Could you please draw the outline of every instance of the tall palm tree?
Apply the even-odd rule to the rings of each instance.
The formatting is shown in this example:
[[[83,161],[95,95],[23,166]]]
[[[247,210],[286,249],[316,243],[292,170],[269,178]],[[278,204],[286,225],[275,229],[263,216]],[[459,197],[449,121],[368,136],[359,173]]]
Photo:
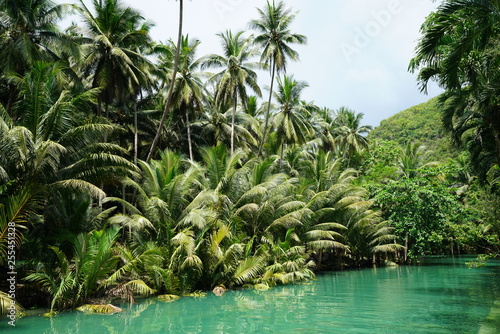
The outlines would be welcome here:
[[[426,91],[429,81],[434,80],[446,91],[441,100],[445,106],[443,114],[443,125],[451,133],[458,143],[469,147],[475,157],[473,161],[482,171],[483,176],[495,163],[500,165],[500,100],[498,94],[500,75],[498,68],[500,61],[497,45],[498,41],[497,33],[500,26],[500,2],[493,0],[470,0],[456,1],[446,0],[438,7],[437,11],[428,17],[422,28],[422,36],[416,49],[416,53],[410,64],[410,71],[419,71],[419,80],[422,90]],[[466,134],[474,132],[472,138]]]
[[[173,90],[173,85],[171,85],[168,91],[166,102],[160,122],[158,126],[157,132],[154,138],[150,148],[146,161],[149,161],[156,149],[156,146],[161,134],[168,113],[171,107]],[[178,30],[177,47],[175,53],[173,70],[172,71],[171,83],[175,82],[175,80],[178,70],[180,51],[182,41],[183,17],[183,7],[184,3],[183,0],[179,0],[179,15]]]
[[[309,111],[306,105],[300,99],[301,91],[308,86],[304,81],[297,81],[291,76],[286,75],[278,79],[279,88],[275,95],[275,97],[279,105],[279,111],[273,118],[273,125],[276,130],[276,134],[281,145],[281,159],[283,159],[284,144],[301,144],[305,143],[308,137],[312,135],[313,131],[312,126],[308,123],[309,115]]]
[[[245,108],[248,98],[246,87],[248,86],[259,96],[261,96],[261,91],[257,83],[257,74],[252,70],[262,66],[258,63],[251,63],[247,61],[256,53],[251,47],[251,40],[247,38],[242,38],[243,31],[233,34],[229,29],[225,33],[217,34],[222,40],[224,55],[209,55],[205,63],[205,67],[224,67],[222,71],[214,75],[212,79],[217,82],[215,97],[215,101],[218,106],[232,105],[233,109],[231,121],[231,142],[230,149],[232,155],[234,152],[234,143],[235,119],[238,99]]]
[[[119,0],[92,0],[94,15],[84,2],[80,1],[85,29],[83,34],[88,38],[87,43],[83,45],[85,55],[83,61],[84,73],[90,77],[92,88],[101,88],[98,100],[98,114],[102,112],[101,108],[103,103],[107,117],[109,105],[118,100],[129,100],[131,96],[136,96],[142,85],[150,85],[153,80],[150,75],[153,65],[147,57],[143,54],[146,47],[150,45],[151,41],[149,34],[152,24],[147,22],[137,11],[129,7],[125,7]]]
[[[346,107],[342,107],[337,111],[336,121],[337,125],[336,130],[336,140],[343,152],[343,156],[347,159],[347,166],[349,166],[351,160],[354,155],[369,147],[368,140],[364,135],[372,130],[372,126],[366,125],[361,125],[361,121],[364,115],[363,113],[358,113]]]
[[[190,40],[188,36],[183,36],[181,44],[181,50],[178,62],[178,71],[174,83],[169,84],[173,86],[171,96],[171,105],[179,110],[183,115],[187,133],[189,157],[193,161],[193,153],[191,133],[191,123],[189,114],[193,112],[201,113],[203,110],[204,101],[207,94],[202,79],[203,73],[199,72],[201,64],[200,60],[195,60],[195,56],[197,48],[201,42],[198,39]],[[160,58],[160,67],[171,69],[173,66],[170,57]],[[171,51],[176,51],[176,45],[170,40],[170,46]]]
[[[258,9],[260,15],[260,19],[251,21],[249,26],[260,34],[255,37],[255,43],[261,46],[262,50],[261,61],[267,64],[271,72],[271,78],[269,98],[265,118],[264,128],[259,150],[260,155],[266,138],[268,127],[275,75],[280,73],[286,71],[287,61],[288,58],[295,61],[299,58],[298,53],[290,47],[290,44],[305,44],[307,40],[306,36],[290,32],[289,27],[295,17],[290,9],[286,9],[284,4],[281,0],[277,5],[273,2],[268,1],[264,10]]]

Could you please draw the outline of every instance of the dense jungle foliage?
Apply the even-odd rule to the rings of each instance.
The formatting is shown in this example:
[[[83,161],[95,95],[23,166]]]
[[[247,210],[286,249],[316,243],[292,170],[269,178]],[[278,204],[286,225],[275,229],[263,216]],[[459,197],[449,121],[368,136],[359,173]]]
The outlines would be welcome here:
[[[367,137],[372,127],[362,123],[363,115],[343,106],[333,110],[300,99],[307,83],[285,72],[288,62],[299,60],[294,46],[306,43],[307,37],[293,31],[294,12],[282,2],[272,1],[257,11],[246,32],[219,32],[222,48],[209,55],[196,54],[200,42],[182,32],[183,0],[179,0],[179,38],[162,43],[150,39],[151,25],[137,10],[118,0],[93,0],[91,5],[60,5],[48,0],[0,0],[0,291],[0,311],[4,314],[11,301],[6,273],[17,272],[16,303],[25,307],[49,307],[51,311],[77,307],[85,303],[106,303],[117,298],[132,300],[138,296],[174,294],[180,295],[216,287],[232,288],[258,284],[265,287],[313,279],[317,271],[392,262],[405,263],[422,255],[469,253],[497,254],[500,248],[498,198],[500,134],[496,86],[498,66],[488,66],[500,60],[496,51],[499,5],[492,1],[446,1],[426,21],[411,69],[419,72],[422,85],[434,78],[446,91],[443,96],[391,118]],[[82,23],[62,31],[57,24],[68,15],[77,15]],[[269,76],[269,95],[258,85],[258,76]],[[447,151],[447,138],[452,138],[461,151]],[[471,9],[482,20],[478,26],[468,14]],[[435,125],[440,117],[444,125],[441,133]],[[436,152],[430,160],[428,150]]]
[[[435,97],[424,103],[409,108],[381,121],[380,125],[373,129],[367,136],[368,140],[372,142],[377,140],[394,141],[400,146],[406,146],[408,142],[420,143],[427,150],[426,155],[423,159],[424,163],[435,161],[446,161],[451,158],[456,160],[460,154],[461,149],[454,146],[451,139],[444,128],[441,124],[439,97]]]

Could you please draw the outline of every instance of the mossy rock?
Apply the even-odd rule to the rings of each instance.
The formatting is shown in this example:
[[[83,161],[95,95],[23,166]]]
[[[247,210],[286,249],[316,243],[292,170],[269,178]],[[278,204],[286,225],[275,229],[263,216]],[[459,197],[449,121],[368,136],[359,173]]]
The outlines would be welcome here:
[[[168,294],[164,294],[166,295],[160,295],[156,298],[158,298],[158,300],[165,302],[172,302],[177,300],[180,299],[180,296],[176,295]]]
[[[254,289],[258,291],[265,291],[269,289],[269,285],[265,283],[259,283],[254,285]]]
[[[254,289],[254,285],[250,284],[244,284],[242,287],[242,289]]]
[[[100,305],[94,304],[86,304],[77,308],[78,311],[89,314],[112,314],[120,312],[124,311],[122,309],[111,304],[98,304]]]
[[[397,267],[398,265],[398,264],[392,261],[387,260],[384,262],[385,266],[390,267]]]
[[[181,296],[188,297],[201,298],[206,296],[206,292],[199,291],[195,291],[190,293],[184,294]]]
[[[51,312],[42,313],[43,318],[44,317],[48,317],[48,318],[56,316],[59,313],[55,311],[51,311]]]

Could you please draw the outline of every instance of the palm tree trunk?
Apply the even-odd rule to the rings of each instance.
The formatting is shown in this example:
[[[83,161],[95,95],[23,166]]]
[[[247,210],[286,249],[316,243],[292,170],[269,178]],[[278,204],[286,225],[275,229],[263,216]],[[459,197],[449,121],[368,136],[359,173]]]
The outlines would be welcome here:
[[[12,109],[16,99],[16,95],[17,95],[15,86],[13,84],[9,84],[9,91],[8,100],[6,108],[7,113],[9,114],[14,122],[17,120],[17,115],[15,115],[12,113]]]
[[[134,106],[134,164],[137,165],[138,159],[138,124],[137,105],[137,101],[135,101]]]
[[[284,150],[284,143],[283,141],[281,145],[280,160],[280,164],[279,162],[280,170],[283,166],[283,162]]]
[[[261,142],[259,147],[258,156],[261,156],[263,146],[265,142],[268,127],[270,112],[271,104],[273,89],[275,75],[276,67],[274,61],[272,64],[271,82],[270,86],[270,90],[267,109],[266,113],[265,120],[264,128]]]
[[[234,151],[234,141],[235,123],[235,117],[237,106],[237,100],[238,96],[237,94],[237,90],[235,89],[233,101],[232,122],[231,120],[231,155],[233,155]]]
[[[191,137],[191,133],[189,117],[189,109],[186,105],[185,112],[186,124],[188,140],[188,144],[190,160],[192,161],[193,159],[192,144]]]
[[[404,260],[405,264],[407,262],[408,246],[408,239],[409,235],[410,234],[406,233],[405,243],[404,256]]]
[[[155,150],[163,127],[165,122],[166,117],[172,103],[173,88],[178,70],[180,50],[182,41],[183,14],[183,0],[179,0],[180,3],[179,8],[179,17],[178,38],[173,70],[171,82],[167,96],[167,102],[166,100],[164,111],[158,127],[157,132],[152,143],[150,150],[146,159],[146,162],[150,160]]]

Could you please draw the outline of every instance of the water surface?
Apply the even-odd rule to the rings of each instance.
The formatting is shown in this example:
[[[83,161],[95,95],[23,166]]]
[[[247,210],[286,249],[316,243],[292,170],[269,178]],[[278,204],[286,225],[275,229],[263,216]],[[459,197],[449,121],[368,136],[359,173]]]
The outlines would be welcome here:
[[[121,305],[126,311],[113,315],[86,315],[79,312],[67,312],[52,318],[33,316],[18,320],[14,329],[3,318],[0,323],[0,333],[121,333],[312,333],[474,333],[487,334],[500,333],[498,318],[500,311],[500,287],[497,283],[500,276],[500,262],[494,261],[484,268],[469,269],[464,265],[465,259],[447,259],[429,260],[426,265],[354,270],[319,274],[317,280],[309,283],[274,288],[264,292],[248,290],[228,291],[221,298],[209,293],[205,298],[183,298],[172,303],[165,303],[151,299],[132,305]]]

